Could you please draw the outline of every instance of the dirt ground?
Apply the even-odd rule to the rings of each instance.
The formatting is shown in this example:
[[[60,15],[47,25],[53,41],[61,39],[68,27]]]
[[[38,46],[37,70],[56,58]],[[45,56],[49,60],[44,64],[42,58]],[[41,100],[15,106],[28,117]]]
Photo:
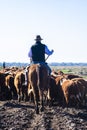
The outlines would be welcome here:
[[[40,113],[39,115],[35,114],[34,105],[34,104],[27,102],[23,102],[23,100],[20,104],[17,100],[13,100],[9,101],[0,101],[0,130],[87,130],[87,106],[83,106],[85,107],[79,109],[71,108],[62,108],[61,106],[57,105],[51,107],[45,106],[45,108],[44,112]]]

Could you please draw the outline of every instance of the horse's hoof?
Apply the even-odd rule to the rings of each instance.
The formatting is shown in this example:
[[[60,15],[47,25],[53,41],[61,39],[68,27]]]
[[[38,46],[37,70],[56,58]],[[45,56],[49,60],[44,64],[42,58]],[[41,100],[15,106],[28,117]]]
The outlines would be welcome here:
[[[44,108],[42,106],[40,110],[42,113],[44,110]]]
[[[21,102],[21,99],[19,97],[18,101]]]
[[[36,109],[36,114],[39,114],[39,109]]]

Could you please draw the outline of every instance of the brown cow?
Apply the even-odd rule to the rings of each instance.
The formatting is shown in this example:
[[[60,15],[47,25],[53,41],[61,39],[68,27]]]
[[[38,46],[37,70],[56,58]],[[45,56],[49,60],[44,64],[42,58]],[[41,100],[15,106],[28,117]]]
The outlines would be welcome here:
[[[73,105],[76,106],[74,105],[79,106],[83,103],[84,99],[85,101],[86,93],[85,89],[86,90],[85,88],[86,82],[85,83],[84,79],[80,78],[75,78],[71,80],[67,80],[62,83],[62,89],[63,91],[66,104],[67,105]]]
[[[5,78],[5,84],[8,88],[10,93],[11,93],[12,99],[17,99],[17,93],[16,89],[14,85],[14,76],[10,74],[8,74]]]
[[[55,79],[58,93],[57,92],[58,96],[57,98],[58,98],[59,105],[60,103],[62,105],[64,97],[63,91],[61,86],[61,82],[63,82],[67,79],[63,76],[61,74],[59,77],[58,75],[56,79]]]
[[[62,76],[66,78],[67,79],[79,78],[83,78],[81,76],[73,74],[66,74],[61,71],[56,72],[55,70],[52,70],[51,75],[55,78],[56,78],[60,76]]]
[[[14,85],[15,85],[18,97],[18,101],[20,102],[22,100],[27,100],[28,96],[28,92],[27,88],[28,90],[27,83],[25,81],[25,77],[26,73],[22,70],[20,71],[18,71],[15,77],[14,81]]]
[[[5,82],[5,77],[4,73],[0,72],[0,100],[6,99],[5,98],[5,89],[6,91]]]
[[[78,89],[79,87],[79,91],[80,101],[81,99],[80,104],[86,105],[84,104],[86,104],[86,100],[87,88],[87,81],[82,78],[73,78],[75,79],[71,79],[75,82],[76,82]]]
[[[59,86],[56,82],[55,78],[52,76],[50,76],[49,79],[49,85],[50,85],[49,89],[47,97],[48,95],[47,99],[48,98],[47,102],[48,100],[49,105],[53,105],[56,101],[56,104],[59,100],[59,94],[60,94],[59,90]],[[49,99],[50,97],[50,101]]]
[[[41,110],[42,112],[44,109],[44,99],[43,101],[44,97],[44,91],[47,91],[49,86],[48,87],[48,83],[49,81],[47,68],[43,65],[38,64],[34,64],[30,66],[28,75],[29,81],[30,84],[33,90],[34,100],[35,105],[36,113],[39,114],[39,102],[40,100]]]
[[[65,74],[61,71],[56,72],[55,70],[52,70],[51,75],[53,78],[58,78],[56,77],[62,76]]]
[[[80,75],[70,74],[66,74],[63,76],[67,79],[79,78],[83,78],[79,76]]]
[[[30,102],[34,102],[34,100],[33,89],[28,80],[28,98]]]
[[[78,98],[79,100],[79,88],[78,88],[76,83],[72,80],[67,80],[62,83],[62,88],[64,96],[63,104],[64,103],[65,105],[65,102],[67,106],[74,106],[78,104],[79,103]],[[65,101],[64,102],[64,100],[65,100]]]
[[[5,83],[5,79],[6,75],[4,73],[0,73],[0,100],[8,100],[12,98],[11,94],[8,88],[9,87],[6,87]]]

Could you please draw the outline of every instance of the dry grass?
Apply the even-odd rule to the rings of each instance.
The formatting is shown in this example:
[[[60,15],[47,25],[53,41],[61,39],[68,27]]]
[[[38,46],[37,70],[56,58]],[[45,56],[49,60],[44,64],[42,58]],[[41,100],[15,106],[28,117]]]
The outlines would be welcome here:
[[[50,66],[53,71],[54,68],[55,71],[59,71],[60,70],[64,72],[65,73],[70,73],[75,74],[81,76],[86,79],[87,79],[87,66]]]

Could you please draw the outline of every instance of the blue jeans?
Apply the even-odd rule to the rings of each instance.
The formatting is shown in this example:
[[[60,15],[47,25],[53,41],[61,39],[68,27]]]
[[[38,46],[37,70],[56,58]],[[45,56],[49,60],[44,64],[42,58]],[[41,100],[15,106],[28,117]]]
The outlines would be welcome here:
[[[38,63],[43,65],[47,68],[49,76],[51,74],[52,70],[51,69],[46,62],[36,62],[32,61],[30,64],[30,65],[34,64],[38,64]]]

